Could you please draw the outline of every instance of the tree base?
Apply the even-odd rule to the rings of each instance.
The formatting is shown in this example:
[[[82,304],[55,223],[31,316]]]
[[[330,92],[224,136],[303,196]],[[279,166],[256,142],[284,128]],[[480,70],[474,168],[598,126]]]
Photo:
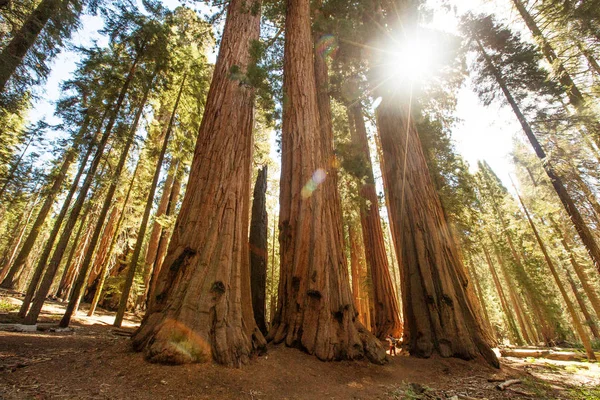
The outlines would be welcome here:
[[[232,367],[239,367],[248,363],[253,356],[264,354],[266,350],[266,342],[263,336],[257,328],[249,335],[238,329],[207,329],[195,330],[176,320],[170,319],[154,323],[150,321],[154,315],[150,315],[147,322],[133,335],[133,348],[137,351],[144,351],[146,359],[153,363],[176,365],[192,363],[205,363],[213,360],[217,363]]]

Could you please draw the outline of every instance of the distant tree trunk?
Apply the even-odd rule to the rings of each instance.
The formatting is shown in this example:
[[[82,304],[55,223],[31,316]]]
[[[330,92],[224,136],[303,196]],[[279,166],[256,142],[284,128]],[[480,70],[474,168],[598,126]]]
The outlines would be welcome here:
[[[480,307],[484,317],[486,323],[488,328],[492,334],[495,334],[494,329],[492,326],[487,306],[478,275],[472,261],[465,264],[466,270],[469,277],[470,281],[475,283],[475,291],[480,303]]]
[[[56,293],[56,297],[68,301],[68,295],[70,292],[71,285],[79,265],[79,258],[85,254],[85,250],[91,230],[86,235],[85,244],[81,241],[81,237],[86,227],[86,223],[89,213],[91,202],[88,202],[86,209],[82,214],[83,216],[81,220],[67,259],[62,276],[59,283]],[[73,263],[76,253],[78,262]]]
[[[600,339],[600,334],[597,326],[592,316],[588,310],[587,306],[584,299],[577,286],[570,272],[567,268],[564,268],[570,286],[582,313],[584,315],[586,324],[590,329],[595,339]]]
[[[51,233],[47,240],[30,281],[19,312],[19,317],[24,318],[28,312],[30,304],[37,289],[41,277],[44,272],[48,259],[54,247],[54,243],[60,231],[63,221],[69,210],[71,202],[77,190],[81,178],[84,172],[91,154],[94,148],[93,139],[89,145],[83,158],[80,163],[78,171],[71,185],[71,187],[64,201],[58,216],[55,220]],[[105,111],[100,127],[107,114]]]
[[[0,54],[0,93],[4,92],[7,82],[21,63],[27,52],[32,46],[50,18],[59,11],[59,8],[63,0],[42,0],[25,21]]]
[[[25,241],[14,262],[13,262],[7,275],[2,282],[1,287],[9,289],[14,289],[17,279],[25,265],[41,230],[46,222],[47,217],[51,210],[57,195],[60,191],[69,170],[77,155],[77,147],[81,144],[80,142],[86,132],[89,125],[89,118],[87,115],[82,126],[77,135],[72,147],[66,151],[62,165],[55,175],[52,185],[46,194],[46,198],[38,213],[35,221]]]
[[[371,330],[370,322],[369,303],[368,291],[364,290],[366,283],[366,264],[364,250],[360,235],[354,224],[350,223],[349,226],[350,255],[352,279],[352,292],[359,320],[367,329]]]
[[[104,265],[107,265],[110,257],[110,244],[118,232],[116,230],[117,226],[116,223],[119,217],[118,200],[114,206],[113,206],[105,226],[103,230],[99,245],[95,255],[92,267],[87,277],[87,282],[85,286],[84,301],[91,303],[95,293],[99,286],[99,282],[103,277],[101,274],[104,269]],[[118,177],[114,177],[115,181]]]
[[[113,198],[117,188],[122,171],[129,156],[129,151],[134,142],[138,124],[141,117],[147,100],[153,85],[153,82],[158,72],[158,65],[150,81],[147,85],[135,115],[134,120],[113,173],[110,185],[97,221],[90,243],[73,288],[73,294],[66,308],[65,313],[59,324],[62,327],[67,327],[73,314],[77,312],[83,287],[93,258],[100,235],[103,231],[105,237],[110,237],[115,215],[113,214],[104,228],[106,218],[113,202]]]
[[[375,325],[372,331],[379,339],[383,340],[390,335],[397,337],[402,336],[402,324],[400,317],[399,307],[391,277],[379,211],[379,204],[375,186],[375,181],[372,168],[367,133],[360,102],[356,102],[348,107],[353,120],[354,127],[352,141],[357,150],[362,156],[367,172],[364,183],[360,188],[359,193],[363,202],[360,209],[361,223],[366,259],[371,275],[374,309],[375,313],[374,317]]]
[[[377,123],[381,137],[384,161],[382,171],[389,198],[389,212],[397,256],[402,269],[402,284],[404,327],[404,342],[412,355],[428,357],[435,352],[444,357],[457,357],[465,359],[472,359],[480,355],[493,366],[499,367],[498,359],[489,344],[493,341],[490,333],[485,330],[473,304],[475,300],[473,291],[468,286],[468,282],[456,242],[452,237],[438,196],[435,191],[416,129],[397,100],[386,95],[377,109]]]
[[[531,344],[532,340],[530,339],[521,308],[520,303],[515,286],[516,284],[510,275],[507,269],[501,254],[497,246],[494,243],[493,245],[498,263],[509,293],[511,303],[519,325],[521,337],[519,337],[519,340],[523,340],[526,344]]]
[[[166,179],[163,185],[161,197],[155,215],[151,233],[146,249],[145,262],[145,275],[144,280],[146,291],[149,292],[151,278],[153,274],[153,270],[157,259],[158,249],[160,242],[163,228],[158,219],[166,214],[168,208],[174,181],[177,173],[178,163],[177,159],[173,159],[170,164],[169,171]]]
[[[483,249],[485,255],[486,261],[490,270],[493,281],[501,303],[501,307],[505,315],[508,324],[509,330],[512,334],[516,344],[522,345],[522,339],[516,324],[510,308],[500,281],[488,251],[485,245]]]
[[[101,296],[110,262],[110,258],[112,254],[124,219],[126,214],[126,207],[128,206],[129,200],[137,174],[139,168],[141,164],[141,159],[139,157],[131,178],[125,198],[123,201],[123,205],[119,214],[119,219],[116,225],[114,235],[112,236],[108,251],[107,252],[107,260],[102,264],[102,268],[99,274],[99,281],[87,315],[89,316],[93,316]]]
[[[491,69],[496,80],[516,116],[520,123],[523,130],[531,144],[559,198],[577,231],[592,260],[600,273],[600,249],[576,205],[563,183],[561,179],[552,166],[547,160],[546,154],[534,133],[525,116],[510,92],[500,72],[494,65],[492,61],[481,44],[479,43],[480,51]]]
[[[564,234],[552,217],[549,218],[555,230],[559,236],[561,243],[569,256],[569,260],[590,302],[598,318],[600,318],[600,299],[595,289],[589,284],[590,280],[584,268],[577,260],[571,248],[567,242]]]
[[[172,233],[172,228],[167,230],[167,229],[162,228],[157,250],[157,252],[153,268],[149,283],[148,292],[146,296],[146,303],[154,292],[155,286],[166,254]],[[171,192],[166,214],[168,216],[174,216],[179,197],[181,188],[181,178],[179,173],[175,178]]]
[[[562,296],[572,320],[575,328],[582,342],[587,354],[589,361],[596,361],[596,357],[591,345],[589,338],[582,325],[578,315],[561,281],[555,266],[547,251],[546,247],[540,236],[534,223],[522,199],[518,193],[517,196],[518,197],[528,221],[539,245],[548,266]]]
[[[28,140],[26,145],[6,176],[2,185],[0,188],[0,200],[3,198],[7,188],[10,183],[13,179],[20,165],[22,160],[30,146],[35,136],[32,134]],[[1,66],[0,69],[1,71]]]
[[[253,310],[256,323],[263,335],[267,335],[266,314],[266,286],[267,264],[267,242],[268,220],[266,204],[267,176],[267,166],[265,165],[258,173],[253,195],[249,242],[251,274],[251,287]]]
[[[130,267],[127,273],[116,316],[113,325],[120,328],[125,314],[139,259],[141,253],[151,211],[153,207],[155,194],[160,174],[175,120],[177,111],[186,82],[187,72],[183,76],[167,129],[164,136],[161,149],[155,166],[153,179],[146,199],[146,203],[132,256]]]
[[[23,237],[26,232],[32,215],[38,203],[39,192],[29,207],[29,210],[25,209],[22,214],[17,223],[15,232],[8,244],[7,243],[6,253],[2,260],[3,266],[2,273],[12,264],[18,250],[19,250]]]
[[[73,284],[78,274],[85,255],[89,248],[91,237],[93,233],[93,221],[89,221],[92,222],[86,226],[85,236],[84,236],[82,241],[74,243],[76,252],[73,254],[74,258],[68,259],[65,266],[64,284],[62,278],[60,284],[59,289],[61,289],[61,297],[64,301],[68,301],[71,299],[72,295]]]
[[[131,85],[138,62],[138,57],[132,63],[113,110],[110,118],[104,130],[104,132],[97,146],[96,152],[72,209],[55,249],[31,306],[31,308],[24,320],[24,324],[35,324],[46,298],[69,241],[74,227],[93,181],[96,176],[96,172],[104,154],[104,150],[108,141],[129,87]]]
[[[277,301],[277,294],[275,278],[275,270],[276,266],[275,259],[276,230],[276,221],[274,217],[273,220],[272,246],[271,255],[271,261],[270,282],[271,292],[269,310],[269,329],[272,321],[276,311]]]
[[[206,362],[212,359],[221,364],[238,366],[247,363],[254,353],[263,350],[266,344],[254,321],[251,296],[248,239],[254,89],[233,79],[230,74],[234,66],[245,72],[252,60],[249,43],[259,39],[260,1],[255,1],[250,4],[243,0],[231,0],[229,4],[222,40],[200,128],[186,193],[157,283],[155,293],[149,300],[147,313],[133,339],[134,348],[145,353],[147,359],[153,362],[172,363]]]
[[[385,358],[385,352],[379,341],[357,321],[350,288],[344,251],[339,198],[336,191],[335,171],[326,177],[332,157],[332,144],[321,130],[315,73],[313,42],[311,35],[310,4],[309,0],[288,0],[286,9],[283,89],[286,97],[283,104],[282,163],[280,202],[280,277],[278,306],[269,336],[276,344],[285,341],[286,345],[300,348],[322,360],[354,359],[366,356],[373,362],[382,363]]]

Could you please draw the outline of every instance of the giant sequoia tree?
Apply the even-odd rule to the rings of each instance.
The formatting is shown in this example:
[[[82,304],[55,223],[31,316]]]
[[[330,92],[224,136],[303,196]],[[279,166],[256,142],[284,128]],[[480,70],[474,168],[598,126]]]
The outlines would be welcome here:
[[[229,4],[224,32],[198,138],[188,186],[154,293],[149,300],[148,311],[133,339],[134,348],[145,353],[149,361],[165,363],[184,363],[214,360],[225,365],[239,365],[247,362],[252,355],[264,348],[265,342],[254,321],[250,289],[249,256],[247,242],[248,235],[250,176],[254,91],[252,87],[232,78],[231,71],[246,71],[253,62],[250,49],[259,36],[260,6],[258,0],[250,4],[241,0],[232,0]]]
[[[330,154],[323,154],[329,148],[320,132],[310,19],[310,2],[306,0],[288,0],[285,26],[283,127],[282,138],[282,165],[280,203],[280,280],[277,310],[269,336],[274,342],[300,348],[322,360],[354,359],[366,356],[373,362],[382,363],[386,355],[380,344],[357,320],[348,278],[348,270],[340,241],[341,222],[332,211],[331,202],[337,198],[327,172]]]
[[[470,359],[481,355],[494,366],[499,366],[497,358],[491,349],[489,333],[485,331],[473,305],[475,300],[470,284],[467,279],[457,243],[450,231],[427,167],[417,132],[407,116],[407,110],[393,98],[384,98],[377,111],[377,122],[382,144],[384,157],[382,169],[389,199],[390,222],[393,232],[395,248],[401,262],[403,307],[405,322],[404,338],[411,354],[428,357],[435,352],[445,357],[457,357]]]

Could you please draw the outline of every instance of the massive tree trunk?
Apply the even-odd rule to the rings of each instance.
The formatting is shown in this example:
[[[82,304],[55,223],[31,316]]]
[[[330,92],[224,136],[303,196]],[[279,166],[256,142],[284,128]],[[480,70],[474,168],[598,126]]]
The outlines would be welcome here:
[[[588,356],[588,360],[593,361],[597,361],[588,336],[583,327],[573,304],[570,299],[562,282],[559,276],[553,261],[549,255],[545,245],[539,234],[537,229],[521,197],[517,194],[518,197],[528,221],[553,277],[566,305],[574,325],[576,331],[582,342]]]
[[[358,101],[349,106],[349,113],[352,117],[355,129],[351,130],[353,134],[352,141],[357,150],[361,155],[367,171],[364,184],[360,188],[359,194],[363,201],[361,205],[360,212],[363,239],[366,259],[371,275],[373,299],[374,303],[373,307],[375,314],[373,319],[375,323],[372,331],[379,339],[385,339],[389,334],[399,338],[402,334],[402,324],[400,317],[399,307],[391,277],[379,211],[379,207],[371,161],[366,128],[360,103]]]
[[[255,320],[263,335],[267,335],[266,315],[266,285],[267,263],[267,243],[268,219],[266,205],[267,175],[267,166],[265,166],[259,171],[254,189],[250,229],[249,244],[251,272],[251,284],[252,302]]]
[[[251,42],[259,39],[260,3],[256,1],[250,4],[242,0],[233,0],[229,3],[226,23],[200,129],[186,193],[174,230],[166,257],[158,279],[155,292],[149,300],[147,313],[133,339],[134,348],[144,353],[151,362],[174,363],[204,362],[212,359],[224,365],[240,365],[247,362],[257,351],[262,351],[266,344],[254,321],[251,298],[248,242],[248,233],[254,89],[231,78],[230,73],[235,65],[244,72],[252,61],[250,51]]]
[[[534,133],[525,116],[514,98],[510,92],[503,77],[500,72],[494,65],[492,61],[479,41],[478,47],[486,62],[491,69],[496,80],[517,118],[523,130],[534,150],[541,162],[543,167],[565,210],[569,216],[590,257],[600,273],[600,248],[596,242],[592,233],[583,218],[578,208],[565,187],[561,179],[547,159],[546,154]]]
[[[35,42],[38,36],[42,31],[50,18],[58,12],[63,0],[42,0],[20,28],[14,35],[10,42],[4,48],[0,54],[0,93],[4,92],[7,82],[21,63],[27,52]]]
[[[310,21],[310,2],[306,0],[288,0],[286,12],[286,32],[284,56],[284,93],[286,100],[283,105],[282,160],[280,203],[280,280],[277,310],[269,336],[274,342],[300,348],[322,360],[354,359],[366,356],[373,362],[382,363],[385,358],[385,352],[378,340],[358,322],[349,285],[348,272],[344,253],[339,198],[336,192],[335,179],[328,179],[326,171],[332,156],[331,143],[326,140],[320,126]]]
[[[62,164],[60,168],[56,173],[53,183],[46,194],[46,198],[38,213],[35,221],[24,243],[15,260],[12,264],[8,273],[2,282],[0,287],[13,289],[20,273],[24,267],[40,232],[51,210],[55,200],[62,187],[64,181],[71,165],[75,160],[80,142],[87,130],[89,123],[89,117],[86,116],[82,126],[71,148],[66,153]]]
[[[32,304],[31,308],[24,319],[24,323],[29,324],[35,324],[48,294],[53,280],[62,259],[75,225],[87,196],[89,190],[96,176],[96,172],[104,155],[104,150],[108,141],[129,87],[134,77],[135,72],[139,59],[137,58],[133,61],[109,120],[97,146],[95,155],[89,168],[85,179],[79,192],[63,231],[58,241]]]
[[[406,112],[396,99],[384,97],[377,111],[377,120],[383,151],[382,173],[388,190],[390,219],[396,251],[402,270],[402,289],[405,330],[404,341],[412,355],[427,357],[436,352],[445,357],[456,357],[470,360],[481,354],[492,366],[499,367],[498,359],[489,345],[493,340],[490,333],[485,330],[473,304],[476,300],[468,282],[456,242],[452,237],[439,200],[433,185],[416,129],[406,116]]]

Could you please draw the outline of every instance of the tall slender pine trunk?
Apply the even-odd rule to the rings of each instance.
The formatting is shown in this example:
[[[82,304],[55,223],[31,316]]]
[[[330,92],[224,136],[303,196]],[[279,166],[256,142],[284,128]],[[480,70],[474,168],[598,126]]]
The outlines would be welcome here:
[[[46,194],[46,198],[38,213],[35,221],[23,245],[16,258],[12,264],[8,273],[2,282],[1,287],[10,289],[14,288],[17,278],[24,267],[38,237],[54,204],[56,197],[61,189],[70,167],[75,160],[77,155],[77,148],[81,145],[81,141],[86,133],[89,125],[89,118],[87,115],[75,139],[72,147],[66,152],[60,169],[57,171],[51,186]]]
[[[95,176],[98,168],[103,157],[105,148],[125,98],[125,96],[133,79],[138,64],[139,58],[134,58],[111,115],[97,146],[95,154],[86,176],[62,233],[55,247],[54,252],[51,258],[30,309],[25,318],[23,323],[30,324],[35,324],[48,294],[53,280],[62,259],[77,220]]]
[[[494,65],[492,61],[479,41],[478,43],[479,49],[492,71],[497,83],[501,89],[517,118],[523,130],[534,150],[540,160],[545,171],[565,210],[569,216],[590,257],[600,273],[600,248],[572,198],[563,183],[561,178],[555,171],[551,164],[547,160],[547,156],[527,120],[516,101],[510,92],[503,77],[500,72]]]

